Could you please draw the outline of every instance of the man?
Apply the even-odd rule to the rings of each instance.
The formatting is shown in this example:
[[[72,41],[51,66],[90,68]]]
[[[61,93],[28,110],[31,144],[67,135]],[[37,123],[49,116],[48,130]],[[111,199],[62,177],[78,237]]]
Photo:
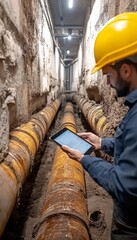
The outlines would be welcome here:
[[[88,155],[84,155],[77,151],[64,146],[62,149],[67,152],[70,157],[80,161],[85,170],[87,170],[91,177],[109,193],[114,200],[114,206],[112,226],[111,237],[112,240],[137,240],[137,31],[135,30],[137,25],[137,13],[131,13],[127,12],[116,16],[109,21],[107,23],[99,33],[95,41],[94,52],[96,64],[91,73],[93,73],[101,69],[103,74],[107,76],[107,82],[112,87],[116,89],[117,95],[119,97],[125,97],[125,105],[129,107],[129,110],[123,119],[116,131],[114,138],[101,138],[92,133],[82,133],[78,135],[92,143],[97,150],[102,149],[104,152],[114,156],[114,165],[102,159]]]

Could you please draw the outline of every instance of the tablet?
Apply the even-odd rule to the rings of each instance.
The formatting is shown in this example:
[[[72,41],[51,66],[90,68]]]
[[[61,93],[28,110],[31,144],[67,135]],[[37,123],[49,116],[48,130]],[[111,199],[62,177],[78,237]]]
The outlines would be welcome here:
[[[64,128],[62,129],[58,132],[55,135],[51,136],[51,139],[60,146],[65,145],[69,147],[79,151],[84,154],[88,154],[92,152],[95,148],[94,145],[91,144],[87,141],[83,139],[79,136],[73,132],[69,129],[68,128]]]

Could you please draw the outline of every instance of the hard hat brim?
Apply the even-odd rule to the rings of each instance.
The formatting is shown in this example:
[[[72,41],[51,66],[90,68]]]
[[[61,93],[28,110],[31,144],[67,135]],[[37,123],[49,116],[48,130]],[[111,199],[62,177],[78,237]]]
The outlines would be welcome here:
[[[100,70],[101,68],[102,67],[97,67],[96,65],[91,69],[90,73],[91,75]]]

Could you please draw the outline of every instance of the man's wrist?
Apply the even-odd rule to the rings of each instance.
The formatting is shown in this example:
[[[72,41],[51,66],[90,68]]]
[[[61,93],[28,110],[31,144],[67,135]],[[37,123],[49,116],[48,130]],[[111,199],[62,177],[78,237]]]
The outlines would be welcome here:
[[[80,155],[78,161],[81,162],[81,161],[84,156],[82,153],[81,156]]]

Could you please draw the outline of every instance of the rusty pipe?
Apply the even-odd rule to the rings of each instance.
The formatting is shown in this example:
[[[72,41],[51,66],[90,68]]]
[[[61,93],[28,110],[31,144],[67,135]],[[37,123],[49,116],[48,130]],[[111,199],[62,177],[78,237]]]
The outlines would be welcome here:
[[[67,154],[58,147],[57,147],[54,160],[51,174],[45,198],[42,207],[40,211],[40,219],[35,227],[34,232],[34,236],[36,240],[46,240],[50,239],[55,240],[65,240],[63,239],[74,240],[78,239],[81,240],[89,240],[90,236],[88,226],[87,208],[85,196],[86,192],[85,189],[84,172],[82,167],[80,163],[69,158]],[[64,116],[62,121],[61,128],[67,127],[74,132],[76,132],[76,129],[74,116],[73,107],[71,103],[67,103],[65,109]]]
[[[20,188],[25,180],[30,168],[33,164],[34,159],[37,151],[40,145],[44,139],[47,132],[58,110],[62,100],[56,99],[54,102],[46,106],[43,110],[36,114],[32,116],[31,120],[27,123],[22,125],[14,130],[14,131],[10,133],[9,150],[8,154],[4,160],[0,165],[0,236],[2,236],[3,231],[10,216],[17,198],[18,192]]]
[[[100,136],[102,136],[104,132],[108,126],[108,122],[106,117],[104,115],[102,107],[100,104],[97,104],[93,101],[89,101],[88,99],[82,98],[83,97],[76,95],[78,96],[74,96],[74,98],[75,100],[82,112],[88,122],[90,126],[93,130],[94,132]]]

